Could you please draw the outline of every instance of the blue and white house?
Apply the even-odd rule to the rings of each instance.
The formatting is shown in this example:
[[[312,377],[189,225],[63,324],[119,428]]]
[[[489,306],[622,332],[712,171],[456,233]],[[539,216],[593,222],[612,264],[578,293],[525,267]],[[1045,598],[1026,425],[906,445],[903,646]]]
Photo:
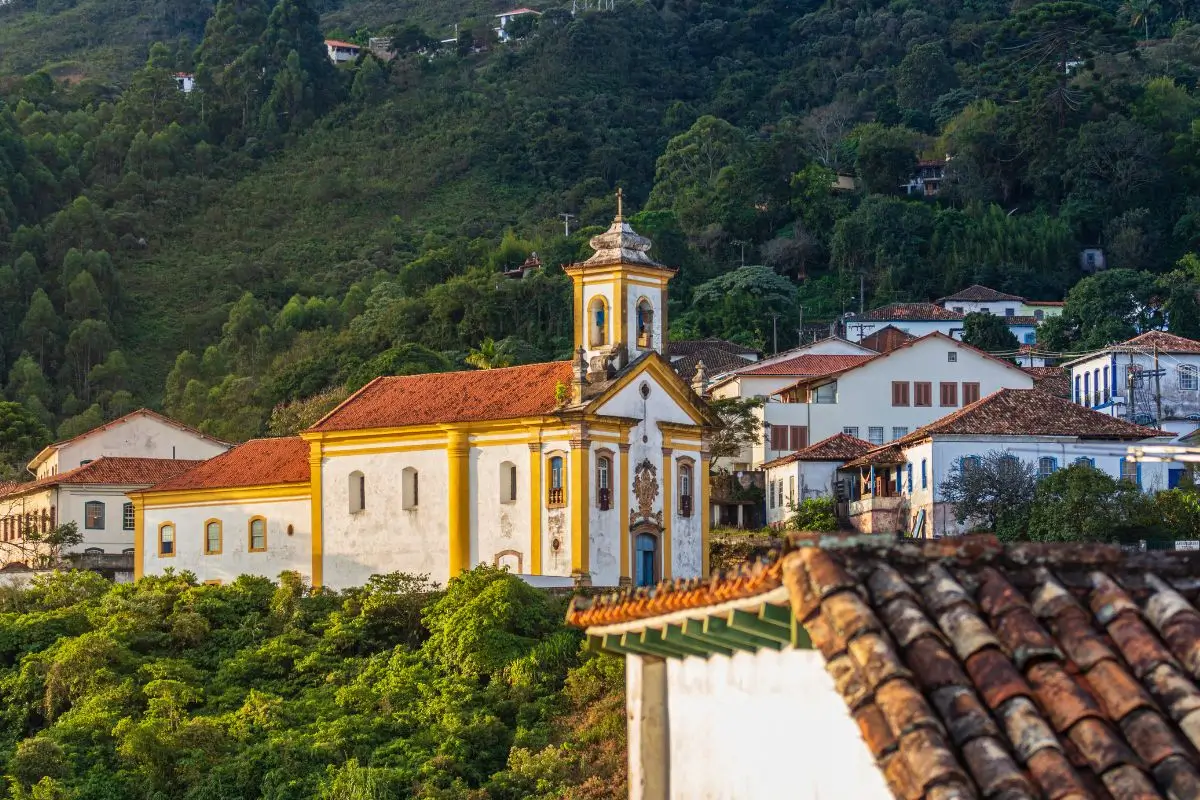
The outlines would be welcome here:
[[[1149,331],[1133,338],[1063,364],[1070,374],[1072,399],[1078,404],[1106,414],[1144,425],[1154,425],[1178,437],[1200,428],[1200,342],[1161,331]]]
[[[959,523],[941,488],[955,467],[970,468],[988,454],[997,451],[1034,466],[1041,477],[1074,463],[1085,462],[1107,474],[1136,484],[1146,492],[1167,489],[1171,477],[1168,463],[1140,461],[1138,451],[1142,446],[1167,444],[1172,437],[1164,432],[1081,407],[1071,401],[1034,389],[1002,389],[897,441],[878,447],[842,465],[841,470],[857,476],[849,508],[850,523],[863,533],[905,532],[923,538],[962,534],[972,529],[971,520]]]

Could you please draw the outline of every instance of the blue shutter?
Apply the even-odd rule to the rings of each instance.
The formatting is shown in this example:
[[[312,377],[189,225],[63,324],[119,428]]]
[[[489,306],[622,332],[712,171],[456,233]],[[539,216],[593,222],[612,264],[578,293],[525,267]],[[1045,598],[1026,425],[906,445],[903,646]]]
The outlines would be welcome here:
[[[1058,467],[1058,463],[1056,458],[1051,458],[1051,472],[1057,471]]]
[[[1136,463],[1136,481],[1137,485],[1141,490],[1142,486],[1142,464],[1140,461]]]
[[[913,466],[910,462],[907,466],[907,491],[911,494],[913,490]]]
[[[1123,480],[1125,476],[1125,470],[1126,458],[1123,457],[1119,459],[1119,469],[1118,480]]]
[[[921,463],[921,481],[922,489],[927,489],[927,462],[924,458]]]

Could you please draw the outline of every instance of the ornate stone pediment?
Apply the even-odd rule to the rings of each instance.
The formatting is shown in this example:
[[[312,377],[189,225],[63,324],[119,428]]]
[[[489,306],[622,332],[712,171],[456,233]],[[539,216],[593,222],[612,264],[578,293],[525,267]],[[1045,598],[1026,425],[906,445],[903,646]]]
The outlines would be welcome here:
[[[662,528],[663,511],[653,511],[654,502],[659,493],[659,486],[656,467],[649,459],[645,459],[636,466],[633,487],[634,494],[637,504],[637,508],[630,511],[630,527],[642,523],[650,523]]]

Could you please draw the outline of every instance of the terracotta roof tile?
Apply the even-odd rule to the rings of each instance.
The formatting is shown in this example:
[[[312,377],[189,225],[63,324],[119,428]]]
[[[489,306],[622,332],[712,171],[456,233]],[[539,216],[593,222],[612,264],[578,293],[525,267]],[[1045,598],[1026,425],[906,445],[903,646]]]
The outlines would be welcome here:
[[[1010,301],[1023,302],[1025,298],[1015,295],[1003,293],[982,285],[975,284],[948,296],[942,298],[937,301],[939,304],[953,301],[966,302],[999,302]]]
[[[834,461],[841,462],[861,455],[872,449],[872,445],[866,441],[843,433],[839,433],[786,456],[763,464],[762,469],[789,464],[798,461]]]
[[[916,338],[913,334],[901,330],[891,325],[887,325],[863,338],[857,343],[881,353],[888,352]]]
[[[710,337],[702,339],[670,341],[667,350],[670,357],[700,354],[704,355],[712,351],[717,350],[749,358],[761,355],[757,349],[715,337]]]
[[[856,315],[855,319],[898,321],[960,321],[964,318],[964,314],[950,311],[932,303],[894,303]]]
[[[827,667],[896,797],[929,799],[944,796],[1001,798],[1200,797],[1200,691],[1185,663],[1200,643],[1195,602],[1200,591],[1200,553],[1172,552],[1128,554],[1103,546],[1018,543],[1002,546],[989,535],[925,541],[874,537],[825,538],[753,569],[776,576],[781,567],[795,613],[827,658]],[[645,602],[626,595],[572,603],[569,621],[586,626],[596,617],[610,623],[645,618]],[[700,609],[732,584],[745,593],[747,582],[740,572],[691,585],[684,608]],[[760,594],[779,582],[759,582]]]
[[[705,371],[709,379],[721,375],[745,368],[754,363],[751,359],[717,348],[705,351],[698,351],[677,357],[673,354],[671,358],[671,366],[682,379],[690,384],[694,377],[698,365],[702,362],[705,367]]]
[[[309,456],[309,443],[297,437],[286,437],[250,440],[175,477],[152,486],[147,492],[231,488],[293,483],[308,483],[310,479]]]
[[[311,431],[332,431],[398,427],[429,424],[506,419],[549,414],[557,408],[556,388],[559,383],[570,385],[572,378],[571,361],[561,361],[494,369],[376,378],[311,427]]]
[[[1161,353],[1200,353],[1200,341],[1189,339],[1163,331],[1148,331],[1122,343],[1126,346],[1142,348],[1156,348]]]
[[[1058,366],[1051,367],[1026,367],[1022,369],[1034,378],[1034,388],[1055,396],[1069,399],[1071,395],[1070,378],[1066,370]]]
[[[149,486],[176,476],[203,463],[199,460],[111,457],[105,456],[71,470],[24,484],[15,483],[0,487],[0,496],[11,494],[21,494],[60,485],[104,485]]]
[[[739,372],[740,376],[766,376],[809,377],[825,375],[845,370],[863,363],[876,357],[871,355],[802,354],[789,359],[766,364],[758,367],[752,366]]]

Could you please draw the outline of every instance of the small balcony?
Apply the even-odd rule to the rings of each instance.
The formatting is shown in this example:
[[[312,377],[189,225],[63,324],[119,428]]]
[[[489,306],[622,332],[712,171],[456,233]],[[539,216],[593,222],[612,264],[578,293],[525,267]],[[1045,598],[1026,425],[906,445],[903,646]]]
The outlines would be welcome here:
[[[611,507],[611,490],[608,488],[600,488],[598,491],[598,497],[597,499],[599,510],[609,510]]]
[[[689,517],[693,514],[693,499],[691,495],[683,495],[679,498],[680,504],[680,516]]]
[[[559,487],[557,488],[550,488],[548,492],[547,503],[550,507],[561,507],[565,505],[565,493],[563,488]]]

